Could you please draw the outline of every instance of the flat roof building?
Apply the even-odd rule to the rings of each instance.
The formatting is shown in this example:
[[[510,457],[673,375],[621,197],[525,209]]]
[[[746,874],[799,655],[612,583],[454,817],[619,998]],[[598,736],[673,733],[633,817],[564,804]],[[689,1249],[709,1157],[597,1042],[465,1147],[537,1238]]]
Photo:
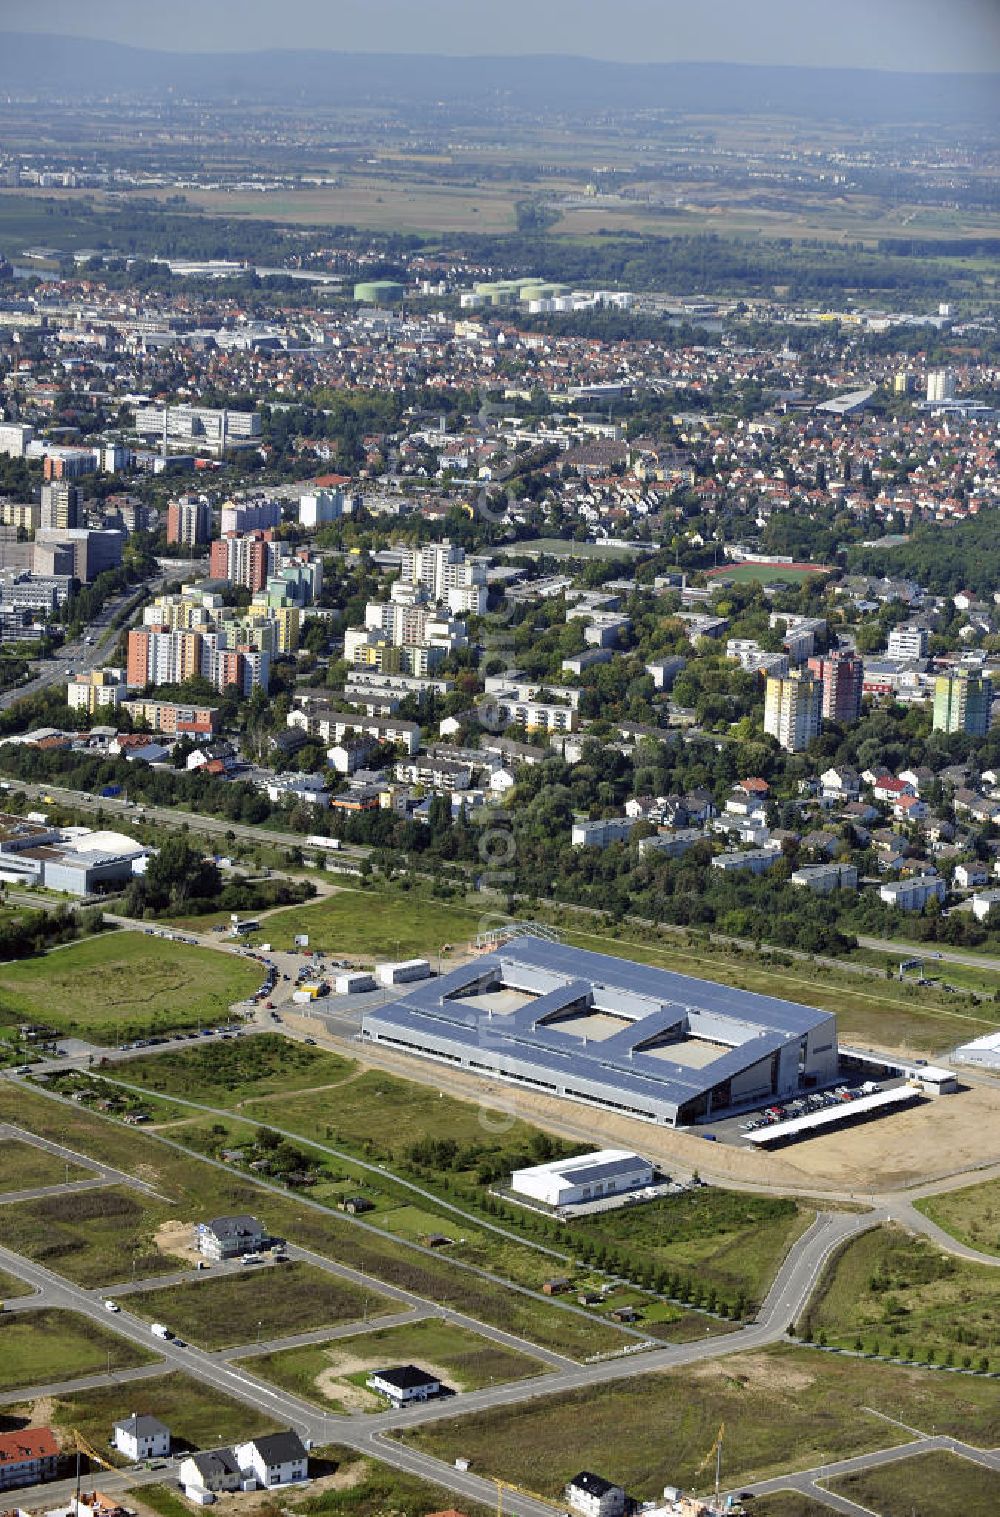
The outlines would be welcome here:
[[[439,978],[426,980],[404,999],[364,1014],[361,1036],[416,1055],[453,1064],[481,1075],[659,1124],[681,1125],[833,1080],[838,1066],[836,1017],[827,1012],[524,935]]]
[[[632,1152],[616,1149],[607,1149],[574,1158],[565,1158],[512,1172],[511,1189],[516,1193],[555,1207],[577,1204],[641,1189],[654,1183],[654,1167],[651,1162]]]

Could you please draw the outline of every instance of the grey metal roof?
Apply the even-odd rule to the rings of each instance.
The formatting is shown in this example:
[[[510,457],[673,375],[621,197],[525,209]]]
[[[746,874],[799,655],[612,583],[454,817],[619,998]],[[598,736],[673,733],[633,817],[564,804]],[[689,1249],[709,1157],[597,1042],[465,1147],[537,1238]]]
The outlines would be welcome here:
[[[559,1171],[560,1178],[571,1184],[589,1184],[620,1176],[633,1174],[639,1169],[647,1169],[651,1168],[648,1162],[635,1155],[625,1159],[621,1159],[588,1166],[586,1165],[574,1168],[568,1167]]]
[[[637,1108],[660,1118],[834,1019],[828,1012],[528,936],[511,940],[496,953],[421,984],[403,1000],[364,1014],[363,1030],[367,1036],[390,1038],[442,1057],[452,1057],[523,1080],[548,1076],[546,1083],[573,1084],[579,1094],[605,1100],[616,1087]],[[719,1056],[699,1068],[644,1051],[652,1044],[685,1034],[719,1044]],[[551,1018],[575,1008],[619,1016],[625,1025],[606,1039],[586,1039],[552,1023]],[[509,1014],[493,1014],[462,998],[491,979],[537,997]]]

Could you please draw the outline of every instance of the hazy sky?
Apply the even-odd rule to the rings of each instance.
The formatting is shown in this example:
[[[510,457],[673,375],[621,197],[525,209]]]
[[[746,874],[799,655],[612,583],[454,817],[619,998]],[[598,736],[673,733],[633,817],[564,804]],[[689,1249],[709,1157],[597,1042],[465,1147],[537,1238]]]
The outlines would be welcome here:
[[[0,28],[105,38],[158,49],[196,51],[307,47],[348,51],[473,54],[560,53],[630,61],[707,60],[867,67],[922,71],[1000,71],[1000,0],[81,0],[0,0]]]

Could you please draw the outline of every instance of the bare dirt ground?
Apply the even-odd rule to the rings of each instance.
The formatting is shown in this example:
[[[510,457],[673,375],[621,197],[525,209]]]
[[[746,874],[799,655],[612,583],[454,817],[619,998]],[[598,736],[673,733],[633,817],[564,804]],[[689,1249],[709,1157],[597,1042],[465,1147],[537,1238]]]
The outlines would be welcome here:
[[[154,1241],[159,1252],[180,1258],[188,1265],[195,1266],[203,1257],[195,1246],[193,1239],[193,1230],[191,1224],[176,1220],[168,1220],[159,1227],[154,1235]]]
[[[504,1112],[572,1140],[635,1149],[682,1178],[696,1171],[704,1178],[725,1184],[858,1200],[1000,1161],[1000,1086],[978,1082],[953,1095],[925,1100],[910,1109],[878,1118],[867,1124],[816,1137],[770,1154],[720,1142],[710,1144],[694,1134],[660,1127],[476,1077],[468,1073],[357,1042],[349,1043],[326,1035],[318,1022],[288,1017],[289,1024],[366,1065],[378,1067],[483,1106],[484,1124],[493,1129]]]

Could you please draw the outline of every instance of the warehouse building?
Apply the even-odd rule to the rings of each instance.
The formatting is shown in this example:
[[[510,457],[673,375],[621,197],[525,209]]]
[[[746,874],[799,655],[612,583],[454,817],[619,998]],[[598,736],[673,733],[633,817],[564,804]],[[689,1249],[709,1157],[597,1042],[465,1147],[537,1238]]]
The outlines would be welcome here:
[[[364,1013],[361,1036],[416,1055],[461,1066],[471,1072],[643,1120],[672,1126],[692,1123],[834,1081],[838,1066],[836,1017],[823,1011],[528,936],[515,938],[494,951],[439,978],[427,980],[401,1001]]]
[[[552,1208],[578,1204],[637,1191],[654,1183],[654,1166],[647,1160],[629,1151],[608,1149],[574,1158],[566,1158],[512,1172],[511,1188],[514,1193],[539,1201]]]

